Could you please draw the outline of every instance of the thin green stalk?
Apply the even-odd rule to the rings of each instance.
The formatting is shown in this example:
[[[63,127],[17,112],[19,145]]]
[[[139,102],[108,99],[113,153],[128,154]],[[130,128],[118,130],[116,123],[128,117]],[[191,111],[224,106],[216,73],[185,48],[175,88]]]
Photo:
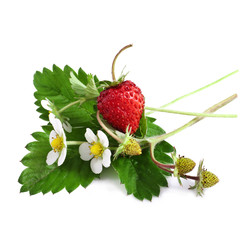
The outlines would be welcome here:
[[[68,146],[69,144],[69,146],[72,145],[81,145],[82,143],[86,143],[86,141],[68,141],[66,142]],[[110,147],[109,145],[108,149],[113,150],[117,150],[117,147]]]
[[[155,159],[154,152],[154,150],[156,143],[152,143],[151,145],[150,143],[150,155],[152,160],[155,165],[164,171],[168,172],[169,173],[174,174],[174,171],[171,170],[171,168],[174,169],[175,167],[175,165],[169,165],[161,163]],[[182,175],[180,175],[180,177],[185,178],[191,179],[197,181],[199,181],[199,176]]]
[[[85,142],[86,141],[66,141],[67,145],[79,145]]]
[[[164,108],[184,98],[190,96],[207,88],[214,85],[231,76],[239,72],[239,70],[237,70],[215,81],[200,88],[196,90],[184,95],[179,97],[168,103],[163,105],[160,107],[158,108]],[[153,113],[153,111],[149,111],[151,112],[146,113],[146,115],[149,115]]]
[[[205,118],[202,116],[201,116],[193,119],[187,123],[173,131],[159,136],[150,137],[147,139],[150,143],[155,144],[164,140],[167,138],[172,136],[193,125],[203,119]],[[214,112],[219,109],[221,108],[232,101],[237,97],[237,94],[234,94],[228,98],[214,105],[205,111],[204,113],[210,113]]]
[[[146,110],[150,110],[154,111],[170,113],[177,114],[193,116],[200,116],[207,117],[224,118],[235,118],[238,116],[235,114],[220,114],[204,113],[189,112],[174,110],[167,109],[155,108],[149,107],[145,107]]]
[[[84,100],[80,99],[79,100],[72,102],[61,109],[57,111],[60,113],[64,111],[70,107],[74,105],[83,101]]]

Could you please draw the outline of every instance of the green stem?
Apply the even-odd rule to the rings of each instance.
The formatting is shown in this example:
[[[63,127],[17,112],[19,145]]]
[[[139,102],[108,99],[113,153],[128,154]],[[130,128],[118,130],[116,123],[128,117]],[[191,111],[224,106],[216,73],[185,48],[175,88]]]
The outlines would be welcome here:
[[[235,118],[238,116],[234,114],[219,114],[203,113],[189,112],[173,110],[157,108],[147,107],[145,107],[146,110],[150,110],[154,111],[170,113],[185,115],[194,116],[213,117],[220,118]]]
[[[84,100],[80,99],[79,100],[72,102],[61,109],[57,111],[60,113],[64,111],[70,107],[74,105],[83,101]]]
[[[113,150],[117,150],[118,147],[108,147],[108,149]]]
[[[86,141],[66,141],[67,145],[79,145],[85,142]]]
[[[176,165],[171,165],[163,164],[157,161],[154,156],[154,152],[155,144],[150,144],[150,155],[152,160],[155,165],[164,171],[165,171],[172,174],[175,172],[169,169],[169,168],[173,168],[174,170],[175,166]],[[193,180],[197,180],[198,182],[199,178],[200,177],[196,176],[184,175],[180,175],[180,177],[185,178],[191,179]]]
[[[86,141],[67,141],[67,145],[81,145],[82,143],[86,143]],[[117,150],[117,147],[108,147],[108,149],[113,150]]]
[[[116,81],[115,72],[115,64],[117,59],[121,52],[128,48],[133,46],[134,45],[130,44],[124,47],[118,52],[114,58],[112,65],[112,77],[113,81]]]
[[[97,119],[101,127],[111,136],[117,141],[120,143],[124,142],[122,141],[124,140],[122,140],[111,131],[102,121],[100,117],[99,111],[97,111]]]
[[[159,136],[149,137],[147,140],[152,143],[155,144],[164,140],[167,138],[172,136],[193,125],[203,119],[205,118],[202,116],[201,116],[193,119],[187,123],[173,131]],[[232,101],[237,97],[237,94],[234,94],[228,98],[214,105],[205,111],[204,113],[210,113],[214,112]]]
[[[194,91],[177,98],[170,102],[161,106],[160,108],[164,108],[184,98],[194,94],[203,90],[218,83],[223,80],[239,72],[239,70],[237,70],[215,81],[200,88]],[[153,111],[146,113],[146,115],[149,115],[153,113]]]

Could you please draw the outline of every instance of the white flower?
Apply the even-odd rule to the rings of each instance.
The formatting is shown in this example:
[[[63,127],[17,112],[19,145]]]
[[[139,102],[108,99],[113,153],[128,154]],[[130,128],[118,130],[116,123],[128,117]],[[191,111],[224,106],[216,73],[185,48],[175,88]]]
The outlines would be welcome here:
[[[66,137],[61,123],[59,119],[56,119],[52,113],[50,113],[49,116],[50,121],[54,129],[54,130],[51,131],[49,138],[50,144],[53,150],[50,151],[47,156],[47,160],[46,161],[48,165],[52,165],[57,159],[58,161],[58,166],[62,165],[66,157],[67,151]]]
[[[55,108],[53,103],[51,102],[46,98],[46,99],[41,101],[41,104],[43,108],[47,110],[51,113],[52,113],[55,118],[57,118],[56,115],[57,111],[56,108]],[[65,118],[63,121],[59,114],[58,112],[59,119],[60,117],[62,121],[62,125],[65,130],[66,131],[70,133],[72,132],[72,127],[67,120],[68,120],[70,119],[65,117]],[[49,117],[50,122],[51,122],[50,118],[50,114]]]
[[[41,103],[42,107],[50,112],[52,112],[52,108],[53,104],[46,98],[45,100],[41,100]]]
[[[110,166],[111,160],[111,151],[108,149],[109,143],[107,136],[100,130],[97,132],[97,136],[93,133],[91,129],[87,128],[86,130],[85,137],[87,141],[87,143],[82,143],[79,148],[79,150],[80,156],[82,160],[87,161],[91,160],[90,166],[92,171],[96,174],[98,174],[102,172],[102,166],[106,167],[106,168]]]

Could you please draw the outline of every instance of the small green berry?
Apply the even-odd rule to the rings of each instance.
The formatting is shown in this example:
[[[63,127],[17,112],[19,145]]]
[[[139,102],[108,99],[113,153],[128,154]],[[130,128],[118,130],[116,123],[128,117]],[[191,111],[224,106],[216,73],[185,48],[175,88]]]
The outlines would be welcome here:
[[[191,171],[192,171],[196,164],[194,161],[188,158],[180,157],[176,162],[176,167],[178,171],[179,176],[180,175],[183,175]]]
[[[202,170],[201,177],[201,183],[203,187],[204,188],[208,188],[214,186],[217,182],[218,184],[219,180],[218,177],[214,174],[206,170],[204,170],[203,172]]]

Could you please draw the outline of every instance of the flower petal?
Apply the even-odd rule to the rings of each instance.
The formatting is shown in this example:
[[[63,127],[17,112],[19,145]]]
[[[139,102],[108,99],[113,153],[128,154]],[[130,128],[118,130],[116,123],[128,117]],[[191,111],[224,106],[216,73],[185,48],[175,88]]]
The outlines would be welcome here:
[[[85,136],[86,140],[90,143],[95,142],[97,142],[97,137],[93,132],[91,129],[87,128],[86,131]]]
[[[64,130],[62,134],[63,142],[64,146],[67,148],[66,136]]]
[[[52,110],[50,107],[50,102],[47,100],[42,100],[41,103],[42,107],[47,110],[49,111],[53,111]]]
[[[49,120],[52,125],[53,125],[53,121],[54,123],[56,119],[56,116],[52,113],[50,113],[49,116]]]
[[[72,127],[69,122],[65,121],[64,121],[62,125],[63,125],[63,127],[65,130],[66,131],[69,133],[73,132],[72,131]]]
[[[64,132],[61,121],[55,117],[51,112],[49,115],[49,120],[52,125],[54,129],[57,133],[60,137],[61,136],[65,133]]]
[[[61,152],[60,156],[58,160],[58,166],[62,165],[66,157],[67,153],[67,149],[64,147]]]
[[[51,165],[57,160],[59,156],[59,152],[54,152],[56,151],[52,150],[48,153],[46,163],[49,165]]]
[[[88,143],[82,143],[79,147],[80,158],[85,161],[88,161],[94,157],[95,156],[91,154],[90,147],[91,145]]]
[[[96,174],[98,174],[102,172],[102,158],[93,158],[90,163],[91,170]]]
[[[98,130],[97,134],[100,140],[100,142],[104,147],[108,147],[109,145],[109,141],[105,133],[104,133],[100,130]]]
[[[57,137],[57,133],[53,130],[50,132],[49,139],[50,145],[53,140],[54,139]]]
[[[108,168],[110,166],[111,162],[111,151],[108,149],[107,149],[103,152],[102,159],[103,157],[102,163],[104,167]]]

